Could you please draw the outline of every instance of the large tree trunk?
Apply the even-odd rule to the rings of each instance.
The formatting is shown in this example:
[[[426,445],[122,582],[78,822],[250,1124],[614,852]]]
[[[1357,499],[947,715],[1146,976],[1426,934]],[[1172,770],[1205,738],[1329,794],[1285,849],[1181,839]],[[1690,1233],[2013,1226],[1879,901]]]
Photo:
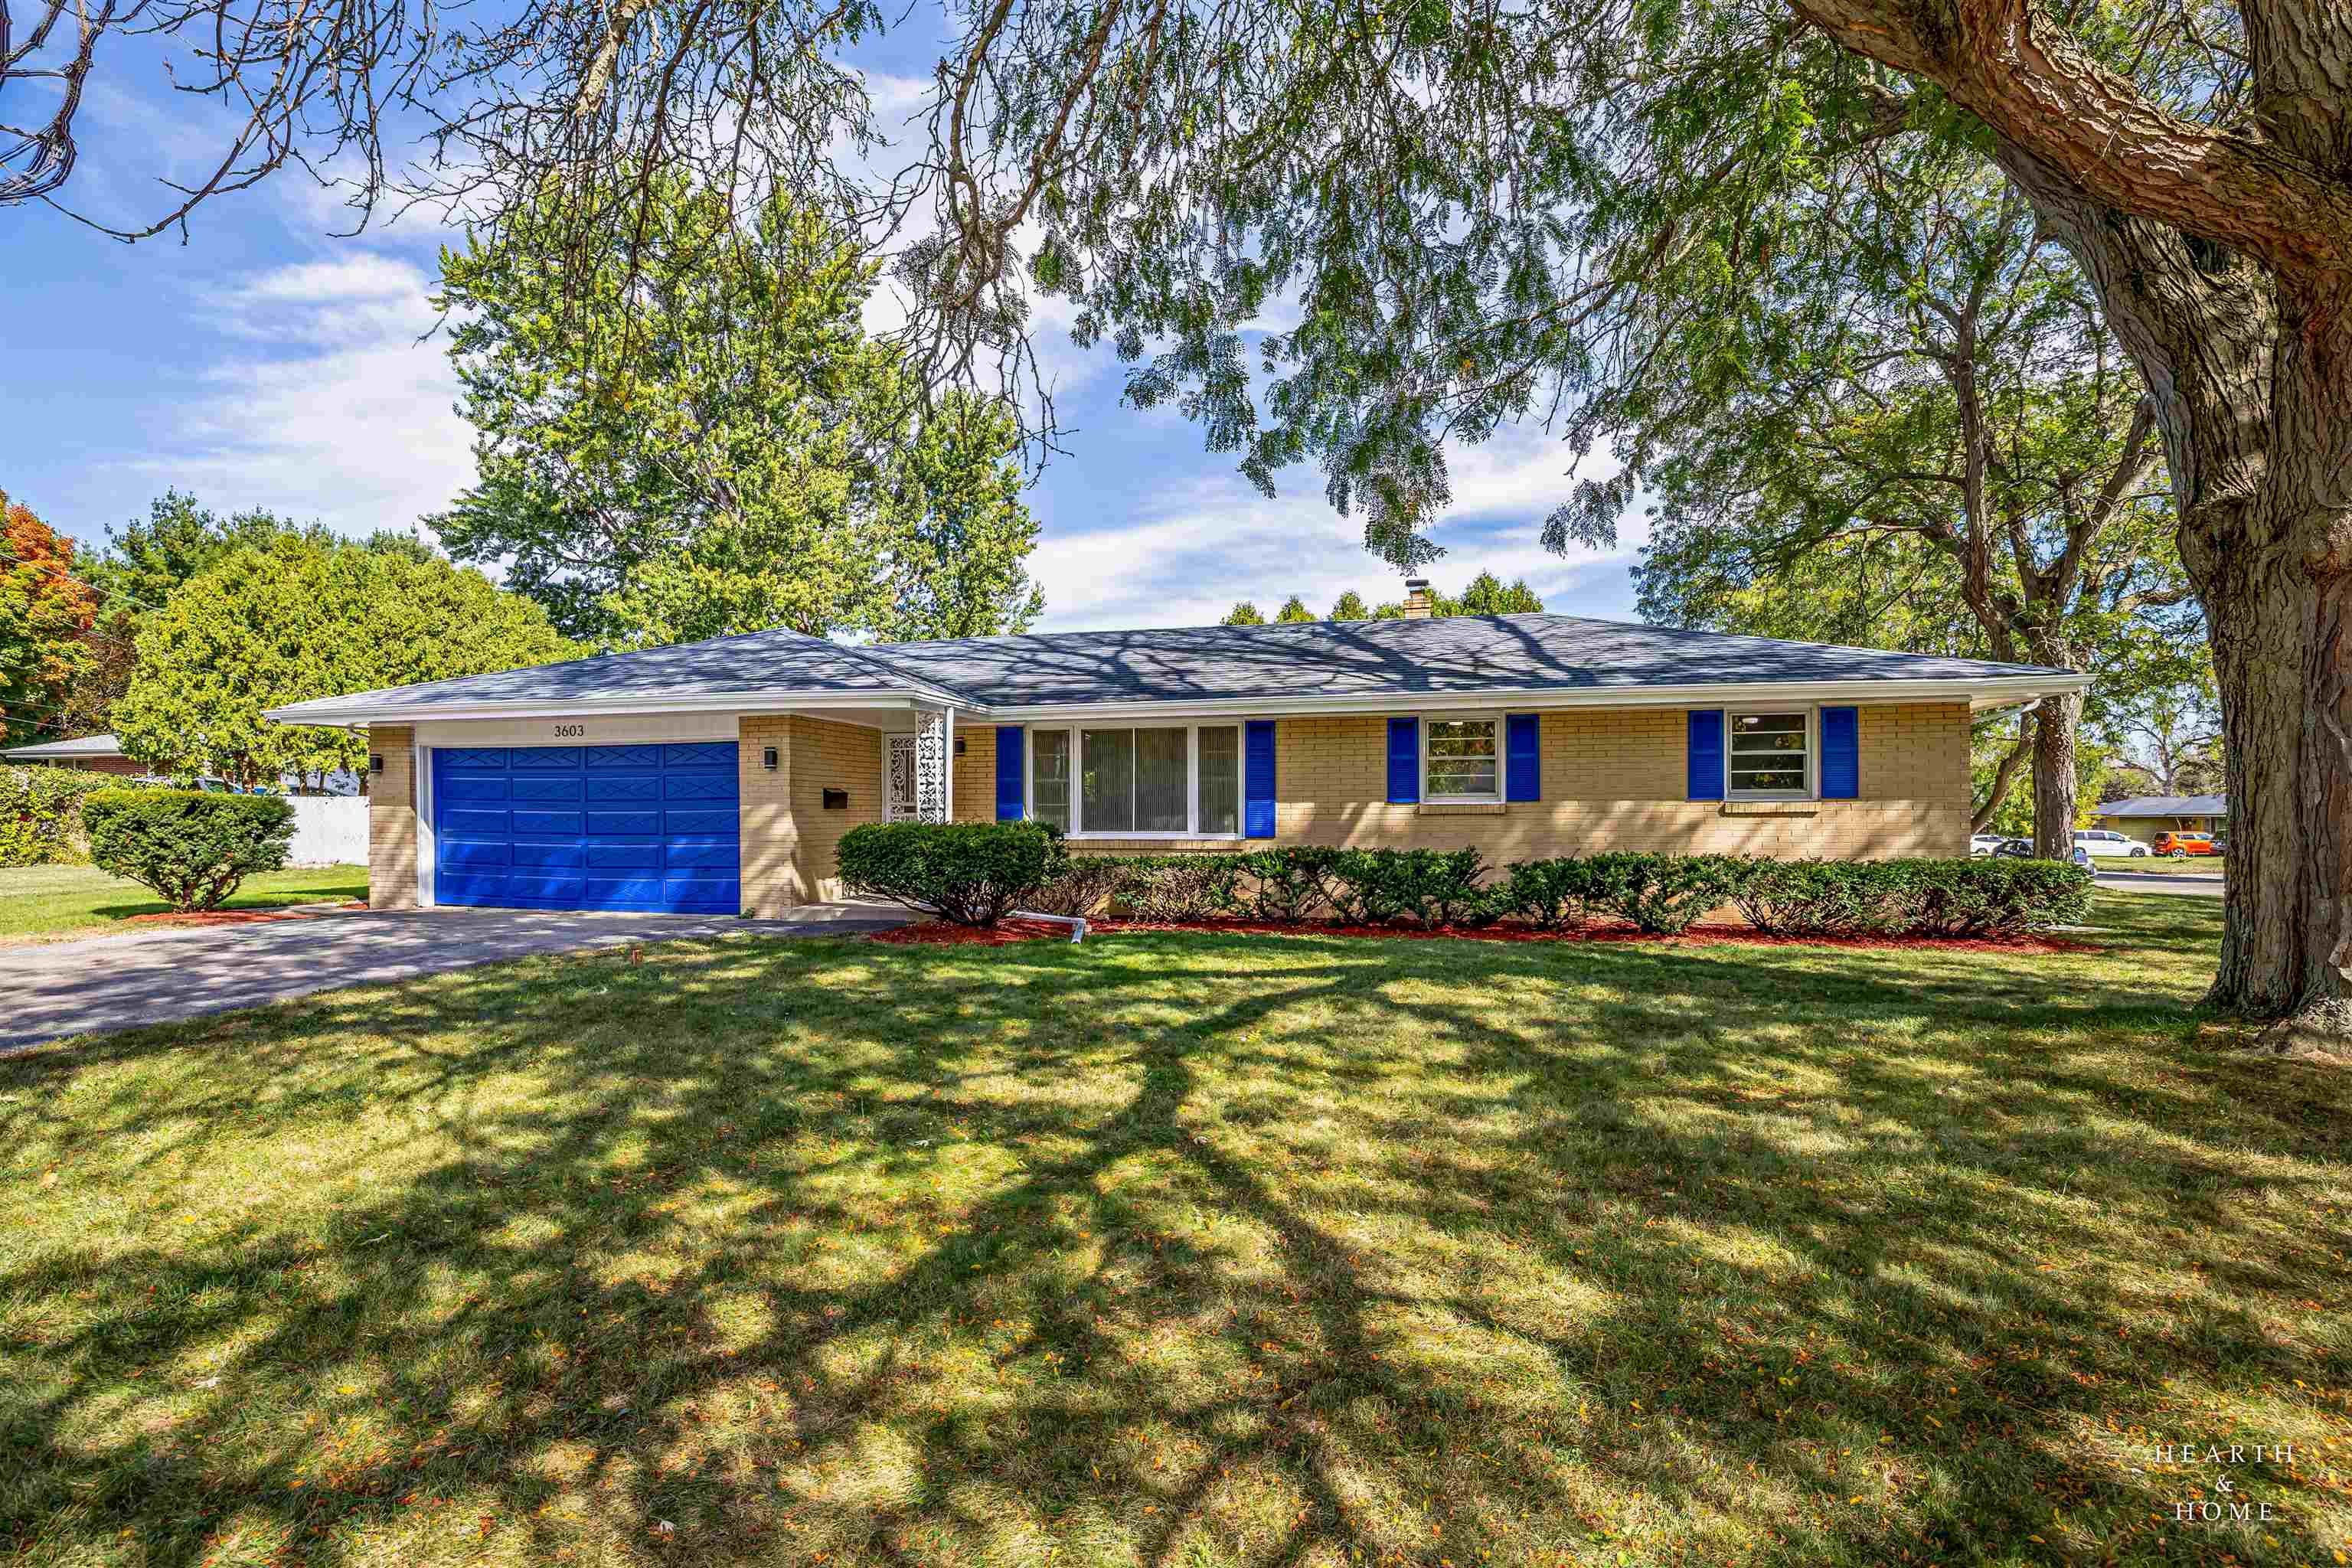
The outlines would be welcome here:
[[[2352,691],[2347,691],[2347,616],[2352,615],[2352,575],[2305,559],[2309,552],[2284,542],[2267,549],[2236,551],[2223,558],[2205,589],[2222,707],[2230,826],[2227,850],[2226,921],[2221,965],[2208,1000],[2221,1010],[2255,1018],[2293,1018],[2297,1030],[2339,1035],[2347,1032],[2346,970],[2352,963],[2348,820],[2352,820]],[[2284,521],[2276,535],[2308,538],[2307,528]],[[2325,493],[2306,476],[2282,488]],[[2352,513],[2336,523],[2352,528]]]
[[[1998,160],[2028,194],[2043,226],[2082,261],[2153,397],[2180,520],[2180,552],[2208,616],[2222,707],[2231,826],[2221,963],[2206,1004],[2228,1016],[2292,1021],[2279,1040],[2352,1034],[2347,967],[2352,960],[2352,300],[2290,289],[2242,255],[2091,203],[2071,178],[2004,144]]]
[[[2042,858],[2070,859],[2077,803],[2076,745],[2083,700],[2076,694],[2044,697],[2034,712],[2035,729],[2032,764],[2034,815],[2034,854]]]

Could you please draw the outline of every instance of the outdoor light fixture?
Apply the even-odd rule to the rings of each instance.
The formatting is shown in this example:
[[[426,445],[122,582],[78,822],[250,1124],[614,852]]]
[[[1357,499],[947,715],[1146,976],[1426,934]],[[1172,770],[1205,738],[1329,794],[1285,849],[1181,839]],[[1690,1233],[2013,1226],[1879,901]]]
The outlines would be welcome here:
[[[954,753],[960,756],[966,753],[967,744],[966,739],[959,736],[954,742]]]
[[[770,746],[763,749],[762,755],[762,765],[764,770],[772,772],[777,770],[779,763],[779,754],[777,747]]]
[[[821,795],[822,810],[846,810],[848,805],[848,796],[846,789],[828,788],[822,789]]]
[[[373,774],[381,774],[385,767],[383,753],[371,753],[369,757],[369,772]]]

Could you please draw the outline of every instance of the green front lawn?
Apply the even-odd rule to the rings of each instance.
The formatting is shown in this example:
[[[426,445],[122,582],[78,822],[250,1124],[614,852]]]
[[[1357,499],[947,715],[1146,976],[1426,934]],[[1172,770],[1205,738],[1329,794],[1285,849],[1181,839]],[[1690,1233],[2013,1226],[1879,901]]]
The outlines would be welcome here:
[[[130,916],[166,912],[169,907],[141,885],[87,866],[39,866],[0,869],[0,942],[71,934],[88,935],[116,927]],[[367,868],[346,865],[262,874],[247,879],[225,907],[248,909],[362,899],[367,896]]]
[[[28,1564],[911,1563],[2332,1563],[2352,1540],[2351,1084],[2340,1069],[2231,1055],[2185,1011],[2211,971],[2218,911],[2199,902],[2101,896],[2113,948],[2088,954],[1131,935],[987,950],[733,938],[489,967],[0,1060],[0,1556]],[[2179,1523],[2175,1502],[2220,1497],[2271,1505],[2269,1523]],[[2225,1471],[2152,1462],[2151,1444],[2237,1444],[2249,1462]]]

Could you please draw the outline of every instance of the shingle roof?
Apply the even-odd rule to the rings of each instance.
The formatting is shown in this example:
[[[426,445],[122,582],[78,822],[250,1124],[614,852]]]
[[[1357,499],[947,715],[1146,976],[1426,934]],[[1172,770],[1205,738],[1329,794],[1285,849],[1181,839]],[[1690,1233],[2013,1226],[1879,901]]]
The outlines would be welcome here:
[[[870,650],[894,666],[999,705],[1344,696],[1745,683],[1953,679],[2063,674],[2042,668],[1767,639],[1544,614],[1023,636],[879,645]]]
[[[122,754],[117,738],[110,732],[58,742],[46,742],[0,751],[0,756],[11,760],[45,760],[119,756]]]
[[[977,707],[1334,698],[1722,685],[2068,679],[2069,672],[2041,667],[1758,638],[1545,614],[1016,636],[848,647],[780,630],[328,699],[273,710],[280,718],[365,707],[424,710],[513,702],[666,700],[746,695],[902,693],[916,686]]]
[[[2133,817],[2167,816],[2209,816],[2227,815],[2227,795],[2136,797],[2101,805],[2097,809],[2098,815]]]

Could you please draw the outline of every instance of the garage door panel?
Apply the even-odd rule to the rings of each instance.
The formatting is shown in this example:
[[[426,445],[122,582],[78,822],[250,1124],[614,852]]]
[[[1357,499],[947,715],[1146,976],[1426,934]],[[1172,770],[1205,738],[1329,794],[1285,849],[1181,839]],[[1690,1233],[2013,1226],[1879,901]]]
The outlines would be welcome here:
[[[665,879],[663,886],[663,900],[669,908],[702,912],[734,914],[740,912],[739,883],[733,879],[698,879],[671,877]]]
[[[518,802],[577,804],[583,800],[585,781],[576,773],[565,774],[545,774],[518,773],[512,780],[512,798]]]
[[[736,797],[738,782],[734,774],[684,773],[665,774],[661,781],[665,799],[696,801],[733,801]]]
[[[621,746],[436,750],[436,900],[446,903],[508,908],[736,913],[740,907],[740,835],[735,745],[712,742]]]

